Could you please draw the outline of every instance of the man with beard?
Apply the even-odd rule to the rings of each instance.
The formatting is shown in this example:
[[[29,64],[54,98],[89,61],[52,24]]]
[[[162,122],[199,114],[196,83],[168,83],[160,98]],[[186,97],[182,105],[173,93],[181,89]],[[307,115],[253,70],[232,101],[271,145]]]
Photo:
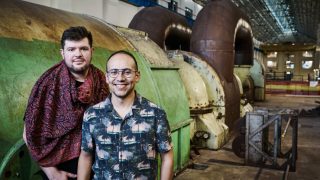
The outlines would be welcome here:
[[[171,143],[171,137],[169,125],[166,116],[165,112],[156,105],[138,94],[134,89],[136,84],[140,78],[140,74],[137,63],[133,55],[125,51],[119,51],[112,54],[108,59],[106,79],[111,93],[103,102],[91,107],[85,112],[82,130],[82,138],[81,153],[79,158],[78,171],[78,180],[89,179],[92,167],[94,174],[94,179],[151,179],[153,180],[157,178],[157,156],[160,152],[162,162],[161,167],[161,179],[165,180],[172,179],[173,169],[173,151]]]
[[[25,123],[23,137],[26,143],[32,158],[37,161],[44,173],[43,179],[52,179],[65,180],[69,178],[76,178],[78,158],[80,154],[82,120],[84,111],[89,107],[105,99],[108,94],[108,89],[103,72],[91,65],[91,60],[93,51],[92,42],[92,34],[84,27],[70,27],[64,31],[61,40],[61,53],[63,60],[46,71],[37,81],[32,90],[28,103],[24,118]]]

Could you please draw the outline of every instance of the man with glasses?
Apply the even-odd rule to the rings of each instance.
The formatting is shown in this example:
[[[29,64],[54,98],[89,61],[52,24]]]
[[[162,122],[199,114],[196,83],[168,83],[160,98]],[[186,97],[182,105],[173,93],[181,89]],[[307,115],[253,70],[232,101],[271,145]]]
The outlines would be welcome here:
[[[82,141],[81,150],[78,167],[78,179],[89,179],[91,168],[94,170],[94,179],[157,179],[157,154],[160,153],[162,162],[161,167],[161,179],[172,179],[173,169],[173,151],[171,143],[171,137],[169,125],[166,116],[165,112],[156,105],[138,94],[134,89],[136,84],[140,78],[140,74],[137,63],[133,55],[125,51],[117,51],[110,56],[107,63],[107,71],[106,78],[111,94],[103,102],[91,107],[85,112],[82,130]]]
[[[65,180],[71,178],[76,178],[78,162],[78,158],[80,154],[81,136],[81,130],[83,115],[86,108],[104,100],[108,94],[108,87],[105,81],[104,73],[91,64],[93,50],[92,43],[92,34],[84,27],[70,27],[64,31],[61,40],[61,47],[60,51],[63,59],[44,73],[37,81],[32,90],[24,117],[25,125],[23,136],[30,153],[34,160],[36,160],[45,174],[43,174],[43,179],[52,179]]]

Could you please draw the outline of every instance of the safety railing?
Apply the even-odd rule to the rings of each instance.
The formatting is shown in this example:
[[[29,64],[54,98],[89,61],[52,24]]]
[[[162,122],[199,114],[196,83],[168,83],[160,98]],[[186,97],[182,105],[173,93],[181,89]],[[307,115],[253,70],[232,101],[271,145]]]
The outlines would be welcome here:
[[[286,72],[269,72],[267,73],[266,74],[266,80],[271,81],[302,81],[306,80],[303,75],[295,75],[291,73],[290,74]]]

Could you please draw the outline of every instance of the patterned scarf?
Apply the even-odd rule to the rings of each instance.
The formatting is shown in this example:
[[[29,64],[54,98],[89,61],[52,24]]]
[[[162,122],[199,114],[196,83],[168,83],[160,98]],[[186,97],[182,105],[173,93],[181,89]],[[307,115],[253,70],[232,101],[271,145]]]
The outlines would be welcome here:
[[[90,64],[88,75],[86,79],[77,89],[75,79],[73,78],[64,62],[64,60],[46,71],[39,79],[33,87],[28,103],[24,118],[26,130],[26,136],[30,153],[35,160],[42,166],[54,166],[58,164],[72,159],[78,157],[80,153],[82,120],[84,111],[90,106],[95,104],[105,99],[109,93],[105,79],[104,73]]]

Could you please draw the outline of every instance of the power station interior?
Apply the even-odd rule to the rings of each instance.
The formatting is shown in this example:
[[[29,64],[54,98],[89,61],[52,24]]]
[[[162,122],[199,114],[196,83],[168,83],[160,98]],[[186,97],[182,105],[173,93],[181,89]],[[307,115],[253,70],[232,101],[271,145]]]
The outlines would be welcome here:
[[[24,113],[32,87],[43,72],[62,59],[59,52],[61,33],[70,26],[84,26],[92,32],[94,40],[93,64],[105,73],[106,59],[113,51],[126,50],[132,53],[138,61],[141,78],[136,88],[137,92],[157,104],[165,110],[169,121],[174,149],[174,179],[320,179],[320,173],[316,170],[320,164],[319,152],[320,124],[320,0],[145,0],[4,0],[0,0],[0,125],[0,179],[41,179],[38,173],[40,169],[31,157],[22,138]]]

